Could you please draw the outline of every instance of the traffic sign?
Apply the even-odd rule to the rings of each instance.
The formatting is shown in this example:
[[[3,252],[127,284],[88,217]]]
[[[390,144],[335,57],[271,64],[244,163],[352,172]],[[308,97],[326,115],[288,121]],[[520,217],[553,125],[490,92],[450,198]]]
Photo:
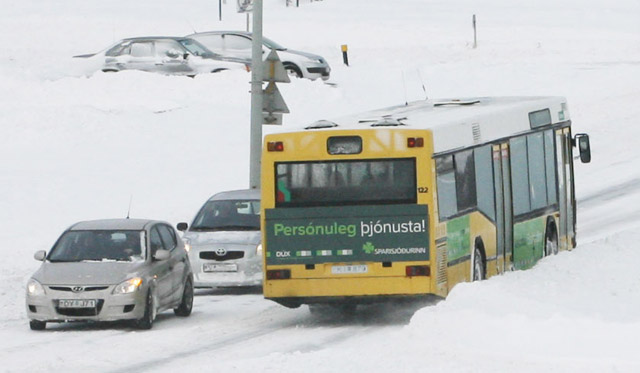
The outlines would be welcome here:
[[[275,49],[272,49],[268,55],[264,62],[263,75],[262,80],[268,82],[290,83],[290,79],[284,67],[284,66],[279,58]]]
[[[288,113],[290,112],[283,98],[274,82],[269,82],[267,86],[263,92],[263,102],[262,111],[270,113]]]

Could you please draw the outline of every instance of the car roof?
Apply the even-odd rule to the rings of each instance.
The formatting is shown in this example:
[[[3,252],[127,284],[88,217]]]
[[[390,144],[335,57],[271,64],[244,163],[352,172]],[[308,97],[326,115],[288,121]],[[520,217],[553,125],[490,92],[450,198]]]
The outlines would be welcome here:
[[[86,221],[82,221],[75,224],[68,229],[72,231],[79,230],[141,230],[150,225],[156,223],[167,223],[155,220],[143,219],[130,219],[123,218],[119,219],[106,219]]]
[[[135,37],[122,39],[122,41],[134,41],[155,40],[163,40],[161,39],[170,40],[179,40],[188,39],[188,37],[168,36],[147,36],[145,37]]]
[[[241,190],[226,191],[222,192],[213,195],[208,201],[223,200],[235,200],[239,199],[256,200],[260,199],[260,189],[245,189]]]
[[[193,34],[189,35],[186,37],[190,37],[194,35],[213,34],[236,34],[248,36],[251,36],[252,34],[251,32],[243,31],[205,31],[201,32],[197,32]]]

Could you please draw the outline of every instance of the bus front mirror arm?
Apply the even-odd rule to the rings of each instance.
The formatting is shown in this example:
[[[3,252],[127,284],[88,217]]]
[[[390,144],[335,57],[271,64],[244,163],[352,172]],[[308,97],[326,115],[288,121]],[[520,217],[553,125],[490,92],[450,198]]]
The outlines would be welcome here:
[[[591,159],[590,143],[588,134],[581,133],[575,135],[573,143],[578,146],[579,151],[580,159],[582,163],[590,163]]]

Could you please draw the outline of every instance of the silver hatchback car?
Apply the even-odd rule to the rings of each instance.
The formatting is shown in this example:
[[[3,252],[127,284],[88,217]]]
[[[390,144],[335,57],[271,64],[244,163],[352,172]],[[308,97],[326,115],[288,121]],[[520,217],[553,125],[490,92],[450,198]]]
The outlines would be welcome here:
[[[172,308],[177,316],[190,316],[193,304],[193,276],[184,246],[177,233],[169,224],[160,221],[136,219],[111,219],[81,222],[73,225],[62,234],[48,254],[44,251],[35,252],[34,258],[44,262],[27,283],[26,306],[31,329],[40,330],[46,328],[46,322],[131,320],[140,329],[150,329],[157,313]]]
[[[191,264],[194,271],[194,287],[227,287],[258,286],[262,285],[262,264],[260,222],[260,190],[239,190],[218,193],[211,197],[203,206],[197,214],[190,227],[184,222],[178,224],[178,230],[184,231],[183,239],[187,247]]]

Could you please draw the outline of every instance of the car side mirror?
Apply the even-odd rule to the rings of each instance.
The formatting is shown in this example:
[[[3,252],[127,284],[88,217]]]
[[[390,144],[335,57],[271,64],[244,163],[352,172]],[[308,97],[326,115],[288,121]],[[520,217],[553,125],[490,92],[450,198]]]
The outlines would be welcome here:
[[[182,232],[186,231],[188,228],[188,224],[185,222],[181,222],[176,225],[177,229]]]
[[[183,59],[187,60],[189,56],[189,53],[184,53],[183,55]]]
[[[168,250],[160,249],[161,250],[157,250],[154,256],[154,259],[158,261],[162,261],[167,260],[170,258],[171,254]]]
[[[577,145],[579,151],[580,159],[582,163],[590,163],[591,159],[590,143],[588,134],[576,134],[574,141]]]
[[[38,250],[34,255],[34,259],[40,261],[44,261],[46,258],[46,251],[42,250]]]
[[[178,58],[180,56],[180,52],[174,49],[172,49],[167,51],[166,50],[166,55],[171,58],[174,59]]]

